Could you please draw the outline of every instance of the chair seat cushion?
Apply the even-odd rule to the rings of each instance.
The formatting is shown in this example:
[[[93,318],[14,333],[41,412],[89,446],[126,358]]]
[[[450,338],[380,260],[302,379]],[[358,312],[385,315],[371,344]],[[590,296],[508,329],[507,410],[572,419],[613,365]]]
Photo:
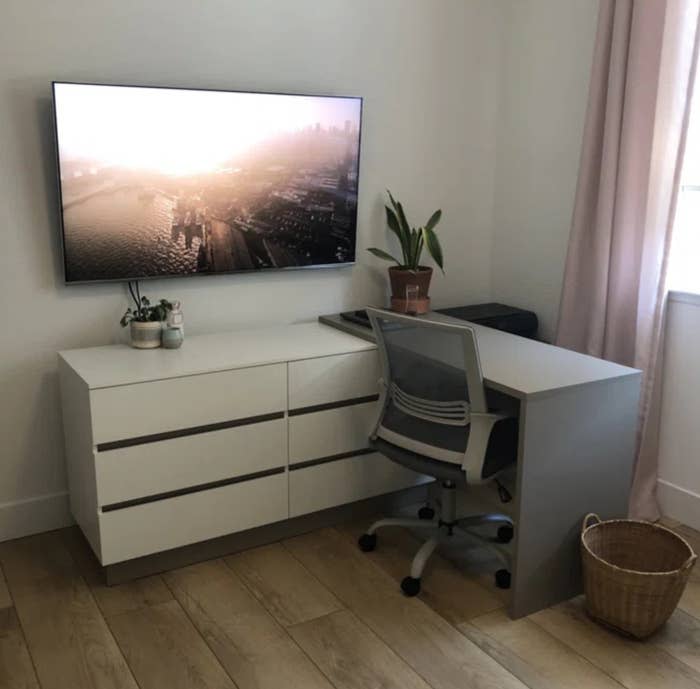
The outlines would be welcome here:
[[[441,461],[418,454],[395,445],[379,438],[370,442],[371,447],[393,461],[421,474],[432,476],[441,481],[449,480],[459,484],[466,484],[466,476],[460,465]]]
[[[391,460],[419,473],[430,475],[440,480],[448,480],[464,484],[467,480],[461,465],[434,459],[400,447],[378,437],[370,443],[372,447]],[[518,420],[510,417],[500,420],[495,424],[490,437],[486,452],[482,475],[482,479],[487,479],[516,461],[518,442]],[[468,427],[460,431],[465,432],[468,438]]]

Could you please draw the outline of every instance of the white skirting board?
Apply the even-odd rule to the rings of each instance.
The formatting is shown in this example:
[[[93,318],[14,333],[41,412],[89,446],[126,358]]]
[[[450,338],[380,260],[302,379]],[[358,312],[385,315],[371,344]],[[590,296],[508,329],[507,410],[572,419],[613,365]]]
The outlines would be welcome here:
[[[695,529],[700,530],[700,494],[698,494],[661,479],[659,479],[657,485],[657,494],[662,514],[680,522]]]
[[[46,531],[52,530],[68,526],[74,523],[69,507],[68,492],[61,492],[5,503],[0,503],[0,541],[4,541]]]

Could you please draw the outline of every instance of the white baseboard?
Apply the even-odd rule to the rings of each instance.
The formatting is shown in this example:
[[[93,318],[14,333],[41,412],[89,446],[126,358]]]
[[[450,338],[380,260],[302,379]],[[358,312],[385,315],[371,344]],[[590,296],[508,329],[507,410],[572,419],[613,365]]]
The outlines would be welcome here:
[[[22,500],[5,503],[0,503],[0,542],[37,533],[56,529],[71,525],[74,521],[70,513],[68,496],[65,492],[34,497]]]
[[[680,487],[667,481],[659,479],[657,485],[657,494],[662,514],[678,521],[697,530],[700,530],[700,494],[688,490]]]

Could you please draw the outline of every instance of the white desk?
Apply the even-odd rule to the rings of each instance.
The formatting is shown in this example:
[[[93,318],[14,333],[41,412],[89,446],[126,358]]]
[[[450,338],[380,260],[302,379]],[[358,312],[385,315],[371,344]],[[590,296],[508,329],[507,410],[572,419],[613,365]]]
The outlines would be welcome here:
[[[510,612],[513,617],[520,617],[581,593],[579,542],[581,519],[592,510],[605,518],[626,516],[634,458],[640,379],[640,371],[468,322],[476,333],[483,375],[487,388],[508,397],[518,408],[520,426],[515,505],[515,531]],[[321,322],[373,342],[372,330],[342,320],[339,316],[323,316]],[[467,322],[432,312],[426,318],[462,325]]]
[[[371,331],[333,317],[323,317],[324,324],[310,323],[188,337],[181,350],[136,350],[120,345],[61,352],[59,366],[72,512],[103,565],[111,565],[417,485],[428,480],[366,449],[375,414],[379,366]],[[515,408],[520,418],[511,614],[516,618],[577,594],[581,589],[578,550],[579,521],[590,510],[607,517],[625,515],[632,470],[640,376],[638,371],[475,325],[486,388]],[[436,313],[441,320],[465,324]]]
[[[641,371],[558,347],[507,333],[435,312],[431,312],[422,318],[457,325],[469,325],[476,333],[483,376],[487,387],[519,399],[541,396],[582,385],[632,376],[639,377]],[[374,337],[371,329],[348,322],[337,315],[320,316],[318,321],[374,344]]]

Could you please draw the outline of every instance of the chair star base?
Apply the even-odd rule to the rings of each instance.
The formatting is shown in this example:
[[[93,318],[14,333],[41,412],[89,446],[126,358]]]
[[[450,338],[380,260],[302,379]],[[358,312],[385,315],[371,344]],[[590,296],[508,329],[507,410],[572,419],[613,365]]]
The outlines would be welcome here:
[[[512,539],[514,528],[512,519],[506,515],[498,513],[489,513],[465,516],[460,518],[456,516],[455,484],[449,480],[442,483],[439,518],[435,516],[435,511],[428,507],[433,512],[433,518],[419,517],[414,518],[406,517],[384,518],[374,522],[358,540],[358,545],[363,552],[373,551],[377,546],[377,530],[387,527],[401,527],[418,530],[426,533],[426,539],[414,556],[409,575],[401,582],[401,588],[406,596],[415,596],[420,592],[422,575],[429,559],[440,543],[448,540],[456,535],[464,535],[479,541],[492,550],[505,567],[494,573],[496,586],[506,589],[510,587],[510,554],[504,546]],[[476,527],[483,526],[488,524],[501,525],[492,539],[471,531]],[[425,506],[418,513],[426,515]]]

